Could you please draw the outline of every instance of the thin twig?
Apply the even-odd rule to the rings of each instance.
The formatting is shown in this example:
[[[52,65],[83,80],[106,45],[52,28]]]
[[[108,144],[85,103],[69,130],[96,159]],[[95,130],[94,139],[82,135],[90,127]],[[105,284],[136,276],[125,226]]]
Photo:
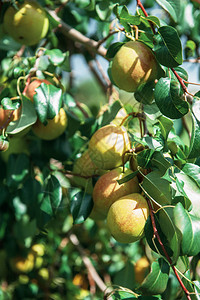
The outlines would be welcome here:
[[[91,276],[101,291],[104,292],[107,288],[107,287],[97,272],[88,256],[85,251],[83,247],[81,245],[76,235],[71,233],[70,235],[69,233],[69,238],[73,245],[76,247],[80,254],[84,264],[85,264],[86,268],[87,268],[88,272]]]

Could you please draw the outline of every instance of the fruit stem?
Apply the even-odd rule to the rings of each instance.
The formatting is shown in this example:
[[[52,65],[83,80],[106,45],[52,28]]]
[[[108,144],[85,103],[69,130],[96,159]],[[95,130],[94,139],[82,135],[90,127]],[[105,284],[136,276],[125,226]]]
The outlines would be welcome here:
[[[151,202],[147,197],[147,201],[149,208],[151,220],[154,234],[154,237],[157,238],[158,241],[162,249],[164,254],[172,269],[173,270],[176,277],[188,300],[191,300],[190,294],[188,290],[187,290],[180,277],[175,267],[172,262],[172,261],[165,248],[162,242],[156,227],[155,219],[154,214],[153,207]]]

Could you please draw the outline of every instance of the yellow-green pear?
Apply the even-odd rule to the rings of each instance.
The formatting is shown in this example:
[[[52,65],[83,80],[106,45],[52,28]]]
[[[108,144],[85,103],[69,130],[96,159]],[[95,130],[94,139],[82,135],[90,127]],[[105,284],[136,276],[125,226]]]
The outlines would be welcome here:
[[[118,242],[123,243],[130,243],[135,242],[139,240],[143,237],[144,233],[144,229],[145,223],[149,215],[149,210],[147,202],[141,194],[137,193],[132,193],[121,198],[112,204],[109,210],[107,218],[107,225],[109,230],[111,234]]]
[[[155,57],[153,53],[149,47],[143,43],[138,41],[129,41],[122,46],[116,54],[113,59],[111,70],[112,77],[114,82],[119,88],[128,92],[134,92],[143,84],[149,81],[155,80],[157,78],[158,74],[159,67]]]
[[[93,199],[94,205],[93,210],[97,213],[105,218],[106,218],[109,209],[112,204],[120,198],[126,195],[133,193],[137,193],[141,190],[140,189],[137,176],[131,179],[124,183],[120,184],[119,185],[118,180],[122,179],[131,174],[133,174],[131,170],[126,168],[123,174],[123,167],[119,167],[117,168],[112,170],[101,176],[96,183],[93,190]]]
[[[131,148],[131,144],[126,128],[123,126],[117,126],[114,124],[110,124],[105,126],[104,126],[99,129],[94,133],[89,142],[89,150],[90,150],[89,154],[91,158],[94,163],[99,169],[110,170],[122,165],[122,157],[123,153]]]
[[[17,9],[11,6],[7,9],[5,13],[3,22],[4,30],[14,39],[18,42],[25,45],[33,45],[37,44],[40,40],[46,36],[49,26],[49,21],[46,13],[44,9],[39,5],[37,1],[31,0],[25,0],[24,3],[19,3],[17,0],[16,4],[19,8]]]

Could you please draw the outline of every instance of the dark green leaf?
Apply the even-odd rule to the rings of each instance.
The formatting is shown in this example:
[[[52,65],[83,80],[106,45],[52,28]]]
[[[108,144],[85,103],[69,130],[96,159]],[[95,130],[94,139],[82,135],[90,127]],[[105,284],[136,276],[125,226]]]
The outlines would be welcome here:
[[[33,97],[34,101],[35,108],[37,112],[37,114],[39,118],[42,123],[46,123],[47,119],[53,119],[58,113],[61,107],[62,103],[62,90],[52,85],[48,85],[44,83],[42,83],[39,87],[35,89],[36,93]]]
[[[131,30],[130,23],[131,25],[135,25],[137,26],[141,23],[141,19],[140,16],[136,15],[138,16],[130,15],[128,10],[126,6],[124,5],[119,15],[119,20],[122,26],[124,26],[125,30],[125,31],[129,32]]]
[[[178,84],[175,80],[170,80],[170,78],[161,78],[156,85],[154,94],[156,103],[160,110],[162,114],[172,119],[177,119],[183,117],[189,110],[189,106],[187,102],[182,99],[179,95],[180,86]]]
[[[116,181],[120,184],[124,184],[123,183],[127,182],[133,178],[138,174],[138,171],[136,171],[132,173],[119,180]]]
[[[163,136],[165,140],[167,140],[169,133],[171,130],[173,126],[173,121],[163,116],[159,116],[161,117],[158,117],[159,126],[161,131],[161,133]]]
[[[158,29],[158,33],[155,37],[155,45],[153,49],[159,62],[164,66],[172,68],[177,67],[177,66],[182,64],[182,46],[177,32],[176,29],[170,26],[163,26]]]
[[[106,125],[108,124],[114,119],[118,112],[122,107],[121,103],[119,102],[121,101],[114,101],[114,103],[108,107],[108,108],[99,119],[98,122],[101,127]]]
[[[145,294],[145,293],[149,295],[154,295],[159,294],[165,291],[165,288],[166,290],[168,280],[170,268],[169,264],[162,258],[159,258],[158,260],[152,263],[151,267],[151,271],[147,277],[145,279],[142,284],[139,288],[139,292],[140,291]]]
[[[22,183],[27,176],[29,172],[30,165],[29,164],[29,159],[27,155],[22,153],[23,154],[15,155],[11,154],[8,161],[7,170],[7,185],[10,187],[16,188],[20,183]]]
[[[137,162],[140,167],[144,168],[148,168],[150,163],[151,163],[151,159],[154,153],[154,150],[150,149],[146,149],[142,151],[137,154]]]
[[[197,218],[188,213],[184,208],[181,203],[178,203],[174,209],[174,218],[175,224],[181,234],[181,254],[183,255],[194,256],[198,254],[199,253],[200,245],[200,219]]]
[[[126,288],[133,289],[134,287],[134,279],[133,281],[134,275],[134,265],[131,261],[127,261],[127,262],[124,267],[115,274],[113,281],[114,284],[125,287]]]
[[[111,44],[107,51],[106,56],[108,59],[112,59],[120,48],[124,45],[124,42],[117,42],[112,44]]]
[[[71,197],[70,208],[71,214],[72,212],[73,220],[74,224],[79,224],[85,221],[89,215],[92,209],[93,205],[93,201],[91,195],[85,193],[81,191],[77,193],[76,193]]]
[[[192,114],[192,133],[190,143],[189,155],[188,158],[196,158],[200,156],[200,121],[198,121],[196,117]]]
[[[154,81],[150,81],[140,86],[139,87],[134,94],[135,99],[139,102],[143,103],[144,104],[151,104],[154,98],[154,93],[155,83]]]

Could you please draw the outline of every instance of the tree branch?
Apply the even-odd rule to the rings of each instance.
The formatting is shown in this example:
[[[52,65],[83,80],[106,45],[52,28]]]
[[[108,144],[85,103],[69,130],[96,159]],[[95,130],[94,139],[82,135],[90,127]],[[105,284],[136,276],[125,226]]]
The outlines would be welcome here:
[[[63,22],[61,18],[60,18],[56,15],[55,11],[49,10],[48,11],[48,12],[59,24],[57,28],[63,35],[73,40],[82,44],[90,51],[100,55],[101,56],[103,56],[106,60],[106,56],[105,58],[107,52],[106,48],[101,45],[96,41],[89,38],[85,36],[81,33],[75,29]]]

